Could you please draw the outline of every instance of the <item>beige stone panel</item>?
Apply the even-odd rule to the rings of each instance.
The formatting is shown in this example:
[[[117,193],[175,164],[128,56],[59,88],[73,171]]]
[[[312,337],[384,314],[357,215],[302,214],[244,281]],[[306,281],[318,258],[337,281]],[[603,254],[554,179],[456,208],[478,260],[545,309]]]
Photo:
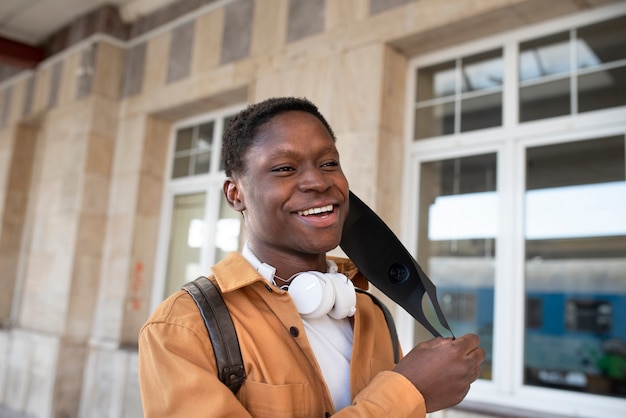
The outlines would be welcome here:
[[[54,416],[65,417],[78,416],[79,404],[85,364],[88,349],[83,341],[76,341],[71,338],[63,338],[59,346],[59,355],[55,366],[56,376],[54,391],[54,402],[52,410]]]
[[[377,162],[376,155],[378,144],[378,133],[374,130],[363,130],[351,132],[336,131],[337,137],[337,147],[339,151],[342,169],[348,180],[351,189],[363,200],[372,204],[375,202],[375,192],[377,172]]]
[[[149,93],[156,89],[163,87],[165,80],[168,58],[170,40],[171,32],[166,32],[156,36],[148,42],[144,70],[144,78],[142,88],[143,92]]]
[[[258,79],[254,87],[253,101],[258,102],[271,97],[286,96],[305,97],[315,103],[334,128],[336,116],[332,114],[332,100],[336,97],[333,88],[333,81],[337,75],[337,67],[332,57],[319,57],[318,59],[307,61],[299,61],[287,63],[278,70],[271,69],[258,75]]]
[[[19,122],[23,119],[23,110],[25,98],[28,77],[20,77],[17,82],[12,85],[12,91],[11,95],[10,108],[7,119],[7,124],[15,124]]]
[[[106,235],[106,250],[109,257],[122,256],[130,254],[132,247],[132,236],[134,229],[134,214],[115,214],[109,216],[108,219]]]
[[[388,46],[383,46],[383,72],[381,102],[380,110],[381,112],[381,124],[382,128],[390,131],[397,135],[402,136],[404,133],[405,116],[406,111],[405,107],[407,91],[406,86],[407,57]]]
[[[254,8],[253,27],[251,45],[251,56],[267,54],[283,49],[286,37],[289,0],[266,0]]]
[[[126,297],[130,275],[130,252],[127,251],[123,254],[111,254],[111,240],[106,243],[107,248],[102,269],[102,278],[99,283],[97,308],[93,324],[92,337],[92,342],[102,344],[110,344],[117,346],[119,341],[123,319]],[[128,237],[127,242],[132,241]]]
[[[201,16],[196,20],[195,24],[194,45],[192,55],[192,66],[191,75],[201,74],[211,70],[219,65],[224,17],[224,11],[222,7]]]
[[[88,365],[85,374],[85,382],[81,400],[81,408],[79,412],[80,417],[109,416],[114,417],[142,417],[143,413],[139,391],[137,352],[132,350],[118,350],[104,347],[92,349],[89,354]]]
[[[0,399],[0,404],[6,404],[7,382],[7,373],[9,366],[9,359],[8,354],[10,351],[11,342],[12,338],[12,333],[7,326],[3,326],[0,330]]]
[[[135,345],[140,328],[144,323],[150,312],[150,306],[152,282],[154,275],[154,269],[158,235],[158,218],[138,215],[135,220],[135,229],[133,241],[132,261],[129,280],[126,286],[128,290],[124,307],[124,317],[121,330],[121,343]]]
[[[91,247],[84,251],[80,249],[74,260],[72,276],[72,282],[68,304],[67,323],[65,337],[76,340],[84,341],[90,336],[96,305],[101,262],[102,261],[99,248],[98,247],[93,255],[89,254],[97,244],[101,248],[101,243],[87,243]],[[98,240],[101,241],[103,236],[103,226],[99,232],[97,228],[92,229],[94,235],[99,233]],[[86,229],[94,226],[90,224],[80,226]]]
[[[380,122],[380,117],[379,113],[381,96],[383,45],[379,44],[370,44],[362,47],[347,51],[337,58],[338,69],[336,73],[337,75],[332,82],[333,98],[331,112],[336,119],[334,128],[339,131],[345,131],[349,132],[366,128],[376,130]]]
[[[109,215],[132,215],[135,213],[137,204],[137,195],[139,191],[139,173],[122,173],[114,175],[111,185],[111,192],[109,208]]]
[[[2,219],[2,215],[6,202],[9,180],[11,164],[11,158],[13,158],[14,130],[12,129],[6,129],[0,132],[0,219]],[[2,232],[2,225],[0,222],[0,235]]]
[[[510,7],[520,3],[529,2],[529,0],[479,0],[468,2],[465,0],[451,0],[444,2],[433,0],[421,0],[421,1],[409,4],[398,10],[394,10],[393,14],[401,14],[403,23],[402,30],[405,33],[428,30],[435,27],[445,27],[445,25],[475,16],[481,15],[494,10]],[[549,4],[557,3],[562,0],[558,0]],[[530,2],[539,3],[535,0],[530,0]]]
[[[15,131],[14,147],[11,157],[6,166],[9,171],[3,172],[7,177],[5,191],[0,194],[0,221],[0,286],[3,290],[0,294],[0,324],[8,322],[13,304],[12,300],[14,287],[18,279],[18,262],[20,258],[20,252],[24,241],[26,213],[28,207],[33,164],[36,146],[37,130],[21,124]]]
[[[377,196],[376,206],[380,215],[384,216],[390,227],[395,231],[399,231],[401,213],[397,197],[402,194],[402,186],[404,154],[405,94],[406,96],[405,77],[407,61],[406,57],[387,46],[384,51],[384,60],[383,93],[381,99],[381,125],[378,151],[379,167],[378,177],[376,186]]]
[[[20,327],[60,335],[64,332],[70,282],[72,261],[70,257],[59,254],[32,253],[28,258],[27,262],[22,301],[18,322]]]
[[[54,392],[55,373],[59,350],[59,341],[56,337],[29,331],[16,329],[12,332],[10,350],[8,354],[5,405],[12,409],[23,412],[30,416],[43,417],[49,416],[54,397]]]
[[[63,106],[56,107],[48,113],[43,129],[51,136],[54,141],[71,140],[83,142],[83,138],[90,133],[92,128],[94,108],[93,101],[88,99],[84,99],[79,102],[73,101]]]
[[[71,103],[75,101],[77,86],[77,78],[79,74],[80,61],[82,52],[77,50],[66,56],[64,61],[59,90],[58,106],[63,106]]]
[[[168,155],[171,135],[171,126],[170,122],[161,118],[151,117],[146,120],[146,125],[141,170],[142,172],[159,180],[163,179],[165,175],[166,163],[166,159]]]
[[[87,151],[85,169],[86,173],[102,176],[106,178],[110,177],[112,163],[113,159],[114,145],[112,137],[108,136],[103,136],[96,134],[92,134],[89,140],[89,145]]]
[[[87,256],[100,257],[102,253],[103,244],[106,231],[107,221],[106,215],[95,213],[83,213],[80,219],[80,223],[77,229],[76,245],[75,250],[75,255],[80,256]]]
[[[124,50],[117,46],[111,44],[105,41],[101,41],[98,45],[94,76],[92,87],[92,94],[98,95],[115,100],[119,99],[124,71]]]
[[[13,139],[14,133],[13,129],[0,130],[0,219],[2,219],[5,203],[7,198],[10,163],[13,153],[13,146],[14,142]],[[0,235],[2,232],[2,224],[0,224]]]
[[[158,178],[154,176],[145,175],[141,177],[140,184],[138,189],[140,194],[138,197],[137,210],[137,214],[144,216],[158,217],[160,213],[162,196],[164,187],[162,178]]]
[[[113,171],[116,176],[125,173],[135,173],[141,165],[143,149],[143,140],[145,129],[145,118],[141,116],[124,119],[121,123],[119,134],[115,142],[114,153]]]
[[[89,132],[104,136],[113,138],[117,136],[118,132],[120,107],[119,102],[98,96],[90,96],[87,100],[84,105],[88,107],[90,113],[88,117],[89,124],[87,126]]]
[[[35,115],[47,109],[48,104],[48,100],[50,92],[51,65],[40,67],[38,70],[35,83],[33,95],[32,111]]]
[[[588,5],[572,0],[557,0],[549,2],[544,2],[533,0],[486,0],[472,3],[472,7],[468,7],[464,0],[455,0],[444,4],[435,0],[423,0],[406,9],[406,27],[401,34],[391,41],[392,45],[409,56],[492,35],[549,19],[558,17],[586,9]],[[444,13],[449,7],[454,13]]]
[[[326,29],[328,30],[344,28],[352,24],[356,21],[367,19],[369,12],[369,0],[326,0]]]
[[[13,305],[16,301],[13,300],[13,295],[15,287],[15,279],[19,264],[19,254],[13,251],[2,251],[0,254],[0,284],[2,288],[2,292],[0,292],[0,328],[8,329],[10,326],[11,313]],[[2,375],[0,372],[0,382],[2,379]]]
[[[172,121],[206,112],[219,107],[219,102],[232,105],[232,95],[239,96],[242,91],[246,91],[248,84],[253,80],[256,68],[254,60],[248,59],[229,65],[222,66],[205,74],[196,75],[153,91],[148,94],[127,100],[123,113],[128,117],[135,117],[139,115],[154,114]]]

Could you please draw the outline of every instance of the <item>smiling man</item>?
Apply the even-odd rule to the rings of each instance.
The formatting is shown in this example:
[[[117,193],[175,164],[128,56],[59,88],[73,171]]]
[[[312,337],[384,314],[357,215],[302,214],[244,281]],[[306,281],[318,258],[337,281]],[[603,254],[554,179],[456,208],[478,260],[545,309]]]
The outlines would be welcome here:
[[[139,369],[142,400],[146,417],[321,417],[333,415],[348,417],[418,417],[460,403],[479,373],[485,353],[478,345],[478,337],[470,334],[454,340],[438,338],[419,344],[396,364],[391,337],[383,312],[370,296],[355,291],[355,287],[367,288],[367,281],[349,260],[327,257],[326,253],[339,245],[344,222],[348,213],[349,186],[341,167],[333,131],[315,105],[302,98],[275,98],[250,106],[235,117],[225,132],[223,140],[223,161],[227,177],[223,189],[230,206],[242,214],[248,238],[242,253],[232,253],[214,267],[210,279],[220,291],[235,325],[247,377],[240,389],[234,393],[219,379],[213,350],[202,317],[190,295],[183,291],[176,292],[158,307],[141,331],[139,342]]]

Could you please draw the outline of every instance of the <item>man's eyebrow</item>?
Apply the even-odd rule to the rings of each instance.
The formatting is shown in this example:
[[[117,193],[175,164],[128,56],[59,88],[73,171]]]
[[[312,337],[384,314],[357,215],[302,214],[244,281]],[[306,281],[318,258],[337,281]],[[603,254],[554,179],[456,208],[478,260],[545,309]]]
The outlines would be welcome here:
[[[291,157],[296,157],[303,154],[307,154],[306,152],[293,148],[278,148],[274,149],[267,153],[268,158]],[[337,149],[333,147],[327,146],[329,147],[324,147],[321,151],[321,153],[328,153],[339,154]]]

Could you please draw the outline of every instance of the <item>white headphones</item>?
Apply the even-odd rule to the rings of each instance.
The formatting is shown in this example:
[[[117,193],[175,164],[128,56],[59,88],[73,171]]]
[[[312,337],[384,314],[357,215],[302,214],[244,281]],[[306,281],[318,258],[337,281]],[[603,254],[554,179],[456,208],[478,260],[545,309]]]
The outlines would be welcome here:
[[[292,298],[299,312],[303,318],[318,318],[327,314],[336,319],[341,319],[354,316],[356,309],[356,294],[353,283],[344,275],[340,273],[323,273],[316,271],[309,271],[296,274],[289,285],[288,292]]]
[[[302,318],[318,318],[327,314],[336,319],[341,319],[353,316],[356,311],[356,293],[353,283],[345,275],[338,273],[336,264],[331,260],[327,260],[330,273],[324,273],[317,271],[310,271],[295,274],[289,281],[288,291]],[[274,267],[260,261],[253,253],[247,241],[242,251],[242,255],[248,260],[259,273],[269,281],[273,280],[276,271]]]

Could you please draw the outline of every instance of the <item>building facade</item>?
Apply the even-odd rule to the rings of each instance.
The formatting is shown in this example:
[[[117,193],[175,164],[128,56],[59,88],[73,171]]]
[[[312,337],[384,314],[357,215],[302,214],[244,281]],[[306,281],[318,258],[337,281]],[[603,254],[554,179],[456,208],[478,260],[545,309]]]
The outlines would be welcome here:
[[[122,22],[114,6],[103,7],[70,24],[48,40],[49,57],[34,70],[11,73],[0,84],[0,406],[31,417],[142,417],[137,376],[137,334],[155,305],[187,281],[210,271],[210,266],[244,241],[240,222],[221,199],[220,135],[230,116],[248,104],[274,96],[305,96],[318,105],[333,127],[351,189],[372,207],[402,239],[438,286],[441,303],[456,334],[478,332],[488,355],[483,374],[461,406],[432,415],[444,417],[505,416],[618,417],[626,410],[626,2],[606,0],[448,0],[208,0],[175,2],[131,22]],[[404,351],[429,336],[401,309],[395,310]]]

